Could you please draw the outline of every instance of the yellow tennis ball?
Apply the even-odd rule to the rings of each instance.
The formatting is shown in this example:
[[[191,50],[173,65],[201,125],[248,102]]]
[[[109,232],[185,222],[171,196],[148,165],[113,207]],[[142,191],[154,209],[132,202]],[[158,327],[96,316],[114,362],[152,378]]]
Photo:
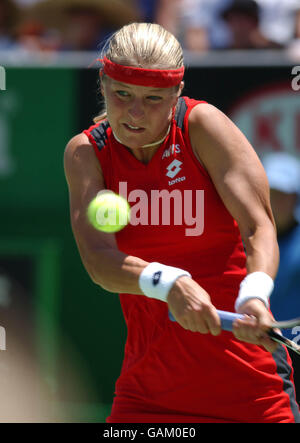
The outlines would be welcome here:
[[[95,229],[109,233],[117,232],[124,228],[129,223],[130,215],[130,206],[126,199],[121,196],[110,191],[103,191],[98,194],[90,203],[87,210],[87,216],[89,221]]]

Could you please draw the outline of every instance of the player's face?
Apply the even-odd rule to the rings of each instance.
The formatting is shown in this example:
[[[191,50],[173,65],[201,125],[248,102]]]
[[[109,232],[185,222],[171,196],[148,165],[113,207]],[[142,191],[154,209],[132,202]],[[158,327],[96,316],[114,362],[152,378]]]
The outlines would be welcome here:
[[[144,145],[160,140],[166,133],[172,117],[172,110],[176,103],[181,90],[179,92],[175,87],[167,88],[156,88],[139,86],[118,82],[106,76],[102,89],[106,101],[107,117],[113,131],[121,142],[128,147],[133,149],[140,148]]]

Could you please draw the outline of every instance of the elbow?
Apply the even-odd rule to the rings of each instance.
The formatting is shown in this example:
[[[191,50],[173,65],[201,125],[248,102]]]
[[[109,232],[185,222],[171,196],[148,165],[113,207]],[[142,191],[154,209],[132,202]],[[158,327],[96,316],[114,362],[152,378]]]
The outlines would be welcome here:
[[[249,240],[256,238],[262,239],[265,237],[269,241],[273,242],[277,244],[277,236],[276,227],[272,217],[267,216],[260,220],[252,220],[252,223],[246,224],[240,229],[243,240],[247,242]]]
[[[278,246],[276,229],[270,220],[266,223],[248,229],[242,236],[247,250],[247,245],[250,250],[252,246],[255,250],[256,247],[270,249],[276,255],[276,251],[279,250]]]
[[[85,267],[89,276],[93,283],[99,286],[103,289],[107,291],[111,292],[106,280],[104,276],[100,271],[99,273],[99,269],[90,264],[85,263]]]
[[[96,267],[93,263],[89,263],[85,262],[85,267],[93,283],[99,286],[104,290],[109,292],[114,293],[116,292],[111,281],[109,281],[107,274],[104,269],[101,272],[101,266],[97,265]]]
[[[92,281],[99,286],[104,290],[111,293],[115,293],[116,291],[113,287],[109,282],[105,281],[105,279],[101,278],[100,279],[98,275],[97,278],[92,278]]]

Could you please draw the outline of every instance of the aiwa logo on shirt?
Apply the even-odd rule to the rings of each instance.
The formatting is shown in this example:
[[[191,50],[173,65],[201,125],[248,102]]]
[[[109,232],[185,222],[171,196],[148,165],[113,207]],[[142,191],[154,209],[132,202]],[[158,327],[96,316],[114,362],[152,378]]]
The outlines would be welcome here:
[[[173,144],[168,147],[168,148],[164,150],[162,157],[162,159],[167,158],[174,154],[179,154],[181,152],[180,145],[178,144]]]

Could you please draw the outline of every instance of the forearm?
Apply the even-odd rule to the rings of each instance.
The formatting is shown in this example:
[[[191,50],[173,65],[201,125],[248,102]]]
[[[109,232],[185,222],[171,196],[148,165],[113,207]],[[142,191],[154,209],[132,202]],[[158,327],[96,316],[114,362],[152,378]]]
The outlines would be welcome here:
[[[267,227],[258,227],[250,234],[244,237],[244,241],[247,259],[246,264],[248,274],[258,271],[264,272],[274,279],[277,272],[279,261],[279,250],[277,241],[275,228],[273,227],[272,223]]]
[[[139,276],[148,263],[138,257],[127,255],[115,249],[110,248],[106,249],[98,249],[86,251],[79,247],[80,252],[83,263],[93,282],[99,285],[107,291],[115,293],[120,293],[143,294],[139,285]]]

